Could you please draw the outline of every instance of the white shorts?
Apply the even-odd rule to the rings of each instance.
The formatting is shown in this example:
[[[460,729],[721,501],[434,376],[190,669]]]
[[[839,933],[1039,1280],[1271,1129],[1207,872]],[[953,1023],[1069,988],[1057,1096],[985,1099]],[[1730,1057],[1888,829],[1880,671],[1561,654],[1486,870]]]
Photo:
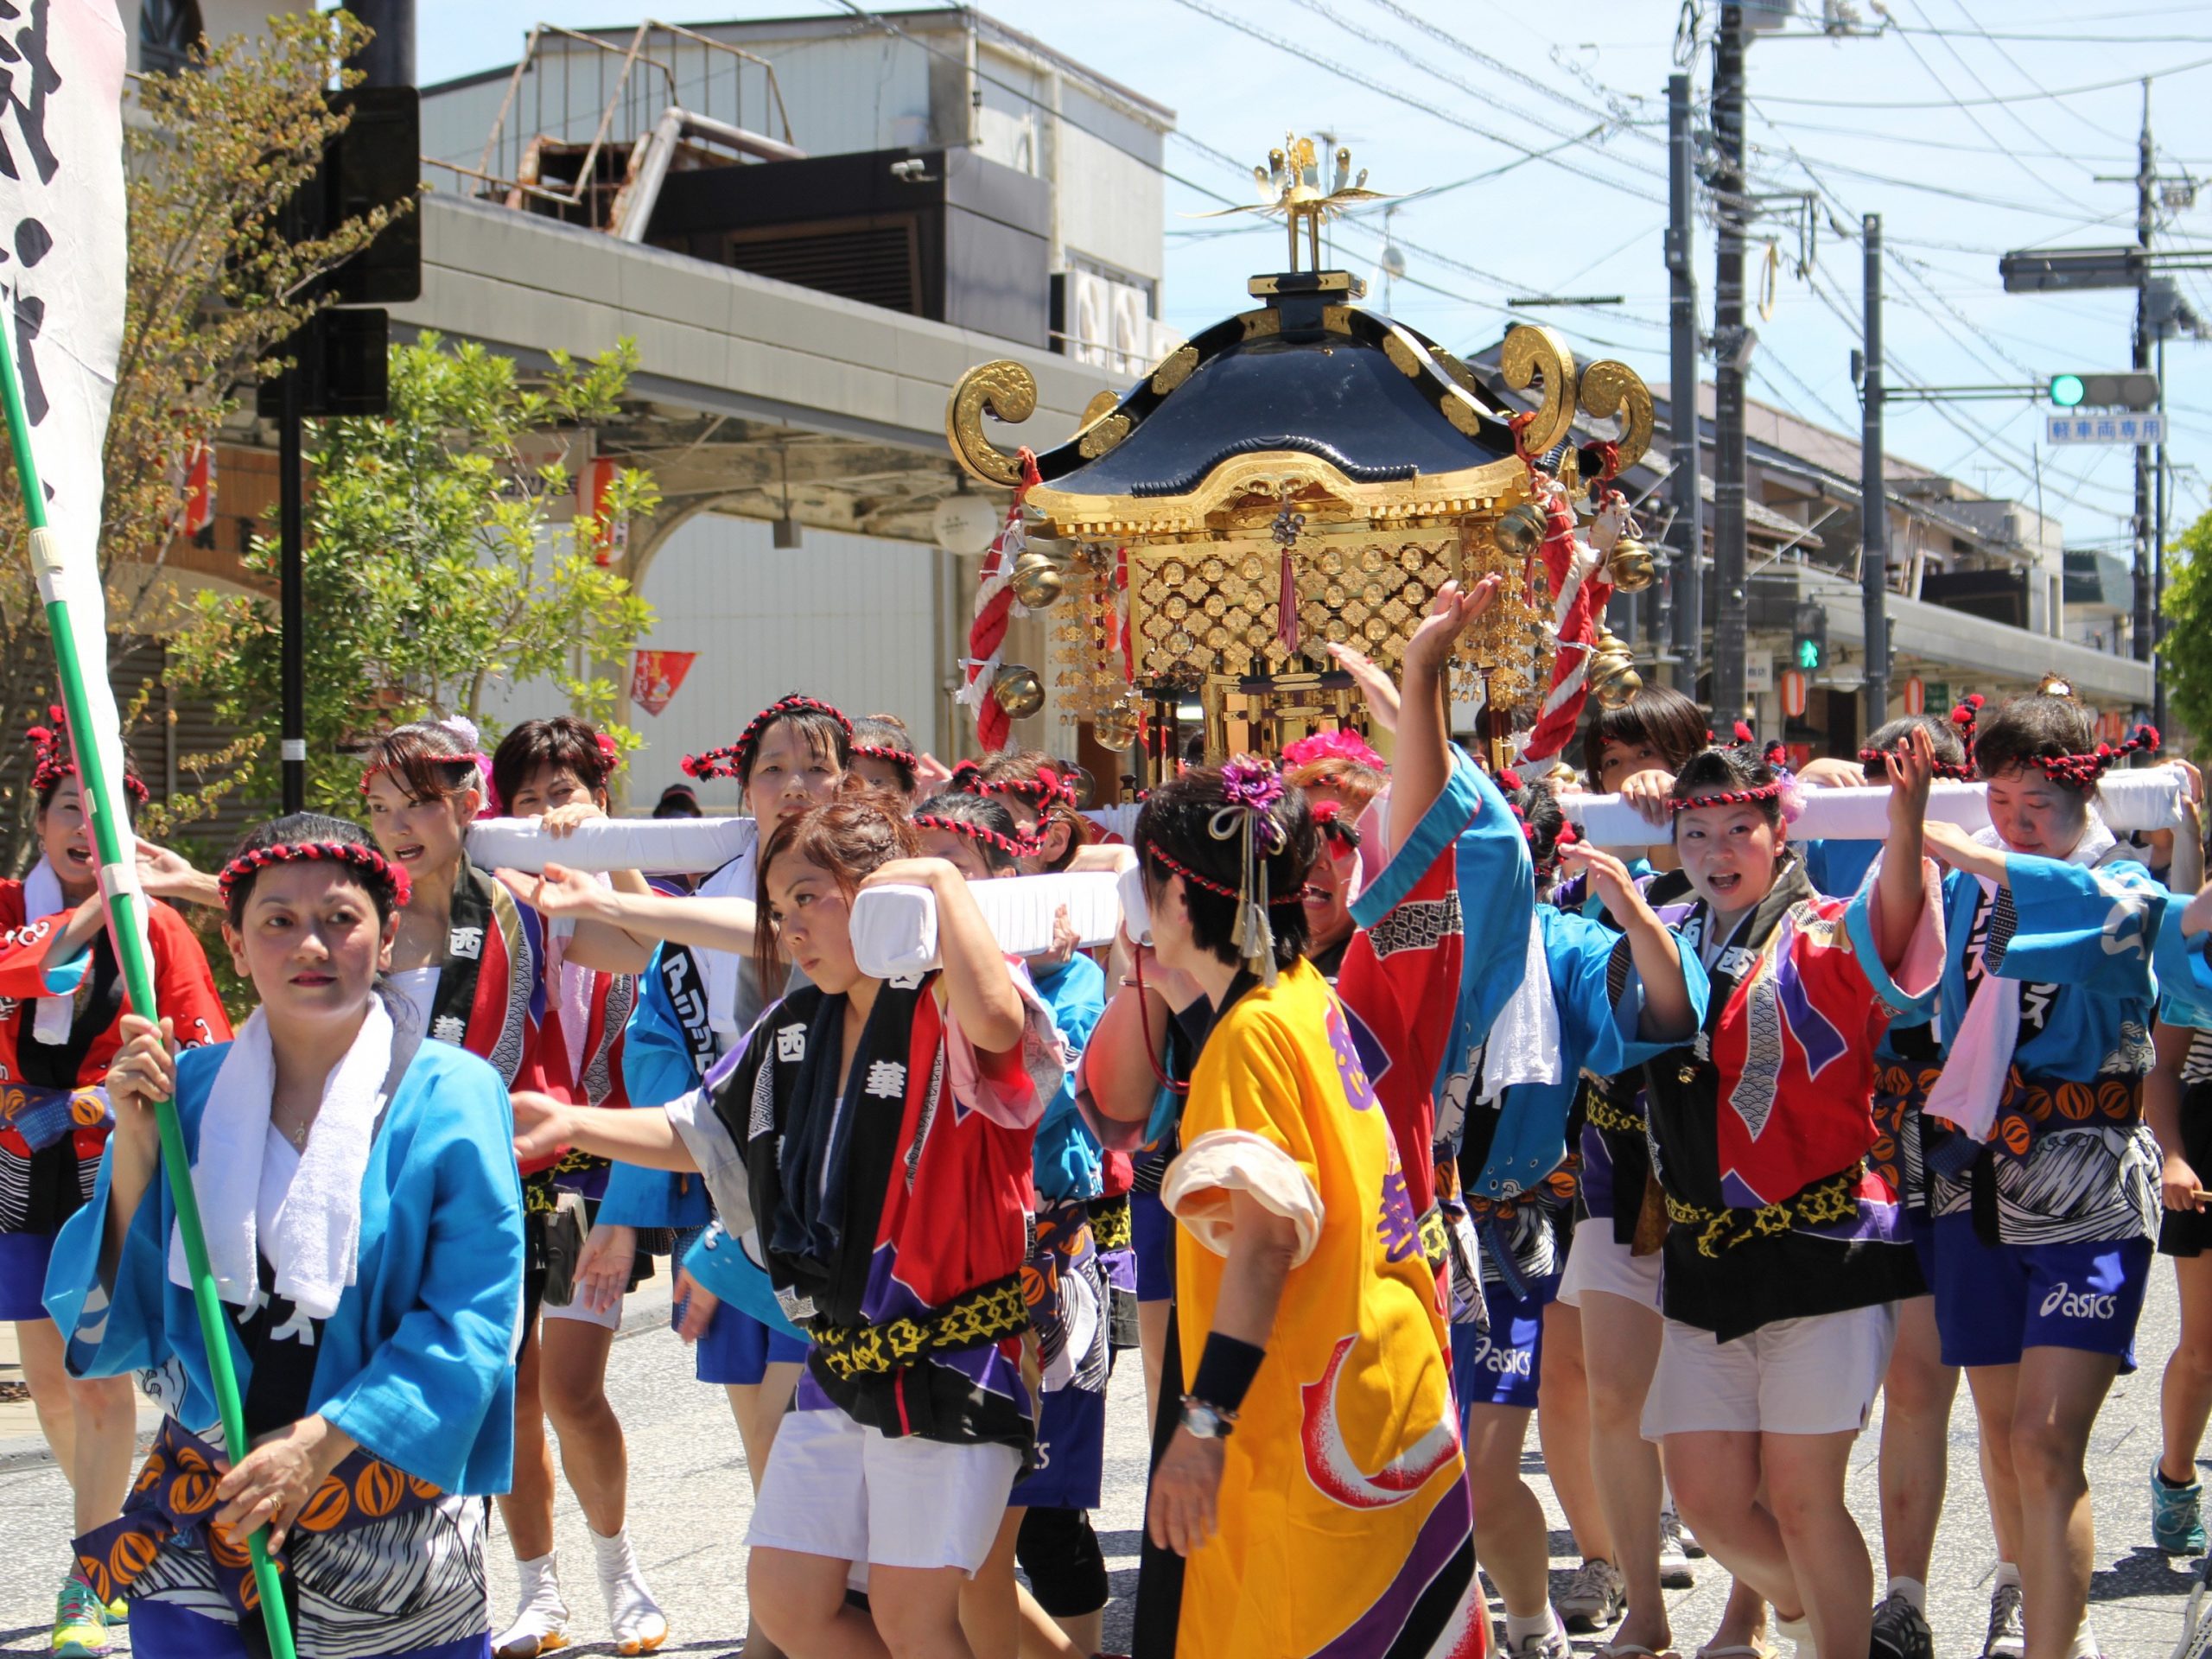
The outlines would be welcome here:
[[[1863,1430],[1894,1345],[1897,1322],[1895,1304],[1776,1322],[1730,1342],[1718,1342],[1712,1332],[1668,1319],[1657,1368],[1645,1402],[1640,1430],[1644,1439],[1656,1441],[1671,1433],[1728,1432],[1816,1434]]]
[[[594,1312],[586,1306],[579,1296],[563,1306],[544,1305],[541,1306],[541,1317],[546,1320],[567,1320],[599,1326],[603,1329],[620,1330],[624,1314],[624,1299],[618,1298],[613,1306],[604,1313]]]
[[[1604,1291],[1657,1311],[1660,1305],[1662,1253],[1640,1257],[1631,1255],[1630,1246],[1614,1239],[1611,1217],[1592,1217],[1577,1223],[1556,1300],[1565,1305],[1580,1307],[1583,1292]]]
[[[834,1408],[791,1411],[781,1421],[754,1508],[747,1544],[891,1567],[931,1569],[956,1566],[971,1578],[989,1554],[1022,1459],[1013,1447],[998,1445],[951,1445],[912,1437],[889,1439]]]

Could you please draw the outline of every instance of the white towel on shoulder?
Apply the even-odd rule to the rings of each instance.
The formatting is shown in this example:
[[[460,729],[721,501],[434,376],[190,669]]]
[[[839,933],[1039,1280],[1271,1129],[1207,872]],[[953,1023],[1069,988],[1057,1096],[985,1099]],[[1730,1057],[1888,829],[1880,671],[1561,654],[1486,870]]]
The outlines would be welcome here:
[[[1494,1022],[1483,1051],[1480,1104],[1497,1106],[1506,1087],[1525,1084],[1551,1085],[1560,1081],[1560,1028],[1539,924],[1530,921],[1522,978]]]
[[[199,1154],[192,1173],[213,1272],[223,1301],[250,1309],[259,1300],[258,1259],[265,1252],[275,1268],[275,1291],[308,1319],[327,1319],[357,1275],[362,1181],[391,1068],[395,1026],[380,995],[373,998],[354,1044],[325,1080],[323,1096],[281,1213],[276,1236],[264,1243],[257,1237],[258,1197],[274,1090],[274,1054],[264,1013],[257,1008],[225,1054],[200,1123]],[[170,1282],[190,1288],[181,1236],[173,1224],[167,1264]]]
[[[24,877],[23,893],[26,922],[72,910],[56,874],[48,860],[42,856]],[[33,1025],[34,1039],[45,1046],[57,1046],[67,1044],[73,1021],[73,999],[67,995],[36,998]]]
[[[2018,1039],[2021,1015],[2019,980],[1986,972],[1954,1037],[1940,1077],[1926,1099],[1924,1111],[1955,1124],[1974,1141],[1986,1142],[1993,1128]],[[2064,861],[2094,868],[2113,847],[2115,837],[2093,809],[2083,836]],[[1980,847],[2010,851],[1994,827],[1976,831],[1972,839]],[[1993,898],[1996,883],[1985,879],[1980,881],[1986,899]]]

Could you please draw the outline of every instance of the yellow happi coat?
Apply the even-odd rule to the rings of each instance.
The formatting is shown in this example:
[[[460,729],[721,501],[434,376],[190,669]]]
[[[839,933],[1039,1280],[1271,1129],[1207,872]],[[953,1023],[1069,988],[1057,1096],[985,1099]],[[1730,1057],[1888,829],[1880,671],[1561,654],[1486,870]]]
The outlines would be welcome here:
[[[1300,1243],[1260,1370],[1226,1446],[1217,1535],[1190,1557],[1181,1599],[1177,1659],[1382,1659],[1382,1656],[1480,1656],[1486,1624],[1474,1585],[1471,1510],[1448,1370],[1448,1331],[1389,1127],[1373,1093],[1353,1022],[1319,973],[1303,961],[1232,1002],[1205,1042],[1180,1123],[1183,1150],[1166,1174],[1161,1195],[1185,1233],[1176,1253],[1182,1375],[1192,1376],[1212,1325],[1230,1237],[1230,1193],[1241,1189],[1297,1224]]]

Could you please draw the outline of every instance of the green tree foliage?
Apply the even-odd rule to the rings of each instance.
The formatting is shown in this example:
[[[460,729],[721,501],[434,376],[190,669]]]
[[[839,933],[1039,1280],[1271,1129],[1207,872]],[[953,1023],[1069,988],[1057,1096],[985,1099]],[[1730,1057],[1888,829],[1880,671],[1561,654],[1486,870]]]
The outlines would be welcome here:
[[[2212,730],[2212,512],[2207,512],[2168,546],[2168,584],[2164,603],[2165,626],[2157,667],[2165,683],[2169,708],[2176,720],[2199,734]]]
[[[310,424],[305,555],[307,722],[310,804],[349,811],[356,803],[357,774],[341,753],[376,729],[426,715],[467,715],[496,739],[483,703],[492,684],[550,678],[585,718],[605,719],[620,689],[593,666],[624,660],[652,620],[648,605],[595,556],[618,516],[651,512],[658,499],[645,474],[626,472],[607,499],[604,516],[556,524],[551,508],[571,499],[572,478],[561,461],[533,462],[522,449],[529,435],[612,417],[637,357],[629,340],[582,364],[558,355],[542,382],[524,385],[510,359],[429,335],[391,350],[390,415]],[[273,599],[203,591],[192,625],[172,643],[171,675],[181,690],[213,697],[219,718],[265,738],[249,762],[248,788],[257,797],[276,794],[280,636]],[[245,561],[249,573],[276,582],[279,549],[264,536]]]
[[[115,396],[104,449],[105,506],[99,554],[118,662],[143,661],[164,624],[172,586],[165,563],[184,501],[184,463],[264,375],[273,372],[284,340],[316,308],[312,279],[364,247],[391,215],[359,217],[326,240],[292,247],[276,236],[274,212],[314,170],[326,141],[344,125],[327,107],[325,87],[359,80],[340,67],[370,33],[345,13],[309,11],[272,17],[266,34],[200,48],[184,72],[136,77],[124,130],[129,229],[126,310]],[[54,700],[53,655],[28,565],[21,502],[11,458],[0,445],[0,592],[11,596],[0,603],[0,874],[17,869],[29,855],[29,746],[15,740]],[[185,791],[146,816],[155,834],[206,814],[242,748],[180,759]],[[159,736],[140,729],[133,747],[158,752]],[[124,709],[127,735],[146,702]]]

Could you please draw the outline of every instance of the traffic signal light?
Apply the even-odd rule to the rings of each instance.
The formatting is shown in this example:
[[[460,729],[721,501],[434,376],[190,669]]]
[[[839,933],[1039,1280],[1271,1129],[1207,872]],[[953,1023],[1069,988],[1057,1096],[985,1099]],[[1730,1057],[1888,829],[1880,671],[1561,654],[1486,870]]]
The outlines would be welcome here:
[[[1829,665],[1827,618],[1824,607],[1815,601],[1804,601],[1796,606],[1791,659],[1791,667],[1810,673],[1824,670]]]
[[[419,211],[400,213],[370,244],[320,279],[321,290],[334,302],[277,349],[299,365],[302,414],[311,416],[374,415],[387,407],[386,315],[382,309],[357,308],[412,301],[421,296],[422,232]],[[413,200],[419,190],[419,92],[410,87],[356,87],[327,95],[332,110],[351,116],[346,128],[326,144],[320,167],[281,208],[284,236],[294,243],[327,237],[354,217]],[[281,376],[258,387],[257,412],[269,419],[282,416],[283,390]]]
[[[2146,372],[2069,373],[2052,375],[2048,385],[2050,403],[2059,409],[2091,408],[2114,408],[2136,410],[2155,409],[2159,402],[2159,385],[2157,375]]]

